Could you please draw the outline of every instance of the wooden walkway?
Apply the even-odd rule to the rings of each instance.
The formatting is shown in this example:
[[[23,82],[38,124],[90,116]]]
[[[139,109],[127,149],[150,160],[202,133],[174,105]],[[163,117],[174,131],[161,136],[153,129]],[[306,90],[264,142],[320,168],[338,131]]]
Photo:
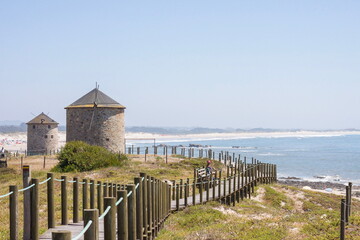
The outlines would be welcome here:
[[[51,240],[52,238],[52,232],[56,230],[62,230],[71,231],[73,237],[77,236],[83,230],[84,226],[83,221],[82,221],[78,223],[71,223],[67,225],[64,225],[56,226],[56,228],[51,228],[46,231],[43,235],[41,235],[39,239],[42,240]],[[99,223],[99,235],[100,239],[104,239],[104,225],[103,220],[100,220]],[[83,235],[82,237],[78,239],[84,240]]]

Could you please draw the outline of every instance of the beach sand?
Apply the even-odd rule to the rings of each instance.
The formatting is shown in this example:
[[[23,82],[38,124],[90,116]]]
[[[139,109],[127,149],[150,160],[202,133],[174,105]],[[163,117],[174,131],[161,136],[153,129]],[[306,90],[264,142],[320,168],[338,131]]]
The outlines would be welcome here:
[[[286,131],[282,132],[250,132],[228,133],[217,133],[195,134],[187,134],[169,135],[163,134],[141,133],[126,133],[126,137],[129,143],[135,140],[129,140],[132,139],[150,139],[147,141],[153,141],[154,137],[157,143],[165,142],[170,141],[183,141],[185,140],[190,141],[209,140],[232,139],[268,138],[297,137],[329,137],[333,136],[356,135],[360,135],[360,131],[291,131],[287,132]],[[18,151],[23,153],[26,149],[27,141],[27,136],[26,132],[21,132],[17,133],[12,133],[6,134],[0,133],[0,148],[3,147],[7,150],[14,152]],[[66,139],[66,132],[59,132],[59,148],[65,145]]]

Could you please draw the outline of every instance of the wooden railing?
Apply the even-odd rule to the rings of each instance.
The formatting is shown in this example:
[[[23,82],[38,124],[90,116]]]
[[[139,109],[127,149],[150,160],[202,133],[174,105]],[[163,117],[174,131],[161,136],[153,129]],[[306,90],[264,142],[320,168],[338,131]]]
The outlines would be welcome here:
[[[9,197],[10,231],[9,240],[19,239],[19,218],[18,214],[19,194],[24,192],[24,201],[29,200],[28,204],[24,204],[24,215],[28,212],[29,217],[25,219],[23,239],[30,239],[35,240],[40,239],[39,230],[39,204],[46,204],[47,212],[47,226],[52,232],[52,239],[77,239],[81,238],[99,240],[101,228],[102,239],[154,239],[163,226],[165,220],[172,211],[178,211],[190,205],[202,204],[208,201],[219,201],[226,204],[234,204],[244,198],[252,196],[255,185],[276,182],[276,165],[259,162],[253,158],[250,164],[243,161],[226,158],[220,158],[226,165],[226,173],[222,174],[222,171],[217,171],[215,177],[206,181],[198,182],[196,175],[193,180],[188,179],[177,181],[162,181],[144,173],[134,178],[133,184],[107,183],[90,179],[80,180],[76,177],[70,180],[66,175],[56,179],[53,173],[48,173],[46,179],[42,181],[33,177],[28,186],[19,190],[17,186],[10,186],[10,192],[0,197]],[[74,225],[69,225],[69,214],[71,210],[73,224],[80,223],[80,218],[84,222],[82,231],[73,236],[71,231]],[[55,208],[60,208],[61,225],[67,226],[62,232],[55,229]],[[60,206],[55,205],[55,184],[60,184]],[[46,186],[46,203],[40,203],[39,189]],[[82,197],[82,211],[79,210],[80,197]],[[72,194],[72,202],[68,202],[68,194]]]

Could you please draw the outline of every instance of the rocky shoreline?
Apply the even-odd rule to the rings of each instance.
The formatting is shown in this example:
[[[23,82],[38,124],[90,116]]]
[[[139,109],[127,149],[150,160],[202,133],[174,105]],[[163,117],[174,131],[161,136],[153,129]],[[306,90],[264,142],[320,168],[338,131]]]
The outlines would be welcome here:
[[[304,181],[300,181],[284,179],[280,179],[279,181],[278,179],[278,183],[286,185],[293,186],[300,188],[308,188],[314,190],[320,190],[332,193],[338,192],[339,193],[345,193],[345,187],[346,185],[340,183],[326,182],[318,182]],[[352,189],[352,193],[354,197],[360,197],[360,186],[353,186]],[[328,190],[330,191],[325,191]]]

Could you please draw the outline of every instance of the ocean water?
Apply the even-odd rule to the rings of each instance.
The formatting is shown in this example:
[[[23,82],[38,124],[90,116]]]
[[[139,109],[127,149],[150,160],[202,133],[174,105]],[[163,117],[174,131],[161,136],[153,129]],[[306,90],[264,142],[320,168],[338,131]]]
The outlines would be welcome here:
[[[190,139],[161,141],[161,143],[173,146],[178,145],[188,146],[190,144],[211,145],[213,150],[234,152],[242,156],[253,157],[263,162],[267,162],[277,164],[278,170],[278,177],[298,177],[302,180],[317,181],[326,181],[342,183],[352,182],[356,185],[360,185],[360,135],[346,135],[344,136],[304,137],[282,137],[266,138],[262,137],[243,139]],[[231,148],[237,146],[241,148]]]

